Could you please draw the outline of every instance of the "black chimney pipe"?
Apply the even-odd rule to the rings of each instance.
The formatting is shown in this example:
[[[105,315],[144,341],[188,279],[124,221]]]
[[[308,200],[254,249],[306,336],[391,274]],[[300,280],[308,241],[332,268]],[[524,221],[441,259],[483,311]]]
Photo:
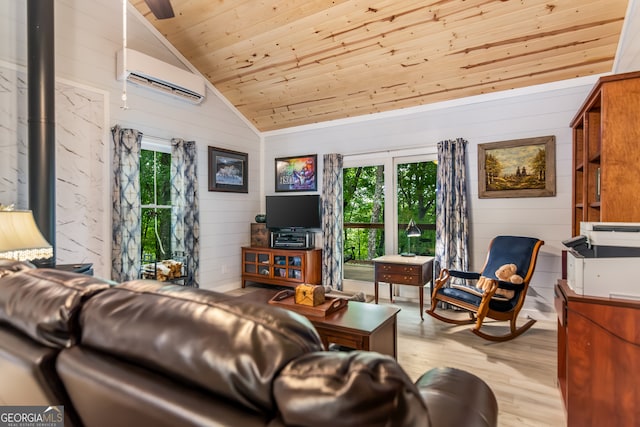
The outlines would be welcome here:
[[[37,264],[42,267],[55,266],[56,252],[56,213],[55,186],[56,182],[55,167],[55,72],[54,49],[54,0],[28,0],[27,6],[28,44],[28,169],[29,206],[33,213],[36,223],[43,235],[52,246],[54,251],[53,259]]]

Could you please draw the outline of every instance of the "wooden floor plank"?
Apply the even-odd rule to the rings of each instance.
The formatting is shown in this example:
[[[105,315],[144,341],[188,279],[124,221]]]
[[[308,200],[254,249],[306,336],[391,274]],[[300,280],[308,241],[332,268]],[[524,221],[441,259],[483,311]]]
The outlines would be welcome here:
[[[528,331],[516,339],[500,343],[489,342],[469,332],[470,326],[457,326],[444,323],[426,315],[424,321],[419,318],[417,302],[395,298],[395,304],[402,309],[398,315],[398,361],[413,380],[431,368],[441,366],[451,366],[474,373],[487,382],[497,396],[499,407],[499,427],[546,426],[566,426],[566,418],[559,390],[556,384],[557,345],[556,340],[556,322],[547,320],[540,320]],[[384,305],[388,300],[380,300]]]

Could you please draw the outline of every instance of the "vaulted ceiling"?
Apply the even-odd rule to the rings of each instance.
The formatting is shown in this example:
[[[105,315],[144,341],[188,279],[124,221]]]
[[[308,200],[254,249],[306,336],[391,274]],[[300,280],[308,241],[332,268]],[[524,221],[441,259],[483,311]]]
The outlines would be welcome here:
[[[186,58],[261,132],[391,110],[589,75],[611,72],[628,0],[236,0],[170,0],[176,17],[157,20],[143,0],[129,0],[159,31]]]

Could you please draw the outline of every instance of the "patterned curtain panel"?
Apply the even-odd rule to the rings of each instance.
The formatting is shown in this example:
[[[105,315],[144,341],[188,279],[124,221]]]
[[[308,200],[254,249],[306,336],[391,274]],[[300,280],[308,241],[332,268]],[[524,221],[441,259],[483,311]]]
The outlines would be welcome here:
[[[112,128],[113,150],[113,165],[114,181],[112,199],[113,204],[112,227],[112,264],[111,279],[120,282],[139,278],[141,245],[141,200],[139,176],[140,172],[140,157],[142,133],[132,129],[123,129],[116,125]]]
[[[339,154],[325,154],[323,160],[322,213],[323,262],[322,271],[323,286],[330,286],[338,290],[342,290],[343,242],[343,156]]]
[[[188,286],[199,287],[199,205],[197,171],[197,153],[195,141],[185,141],[181,139],[172,139],[171,144],[172,148],[171,183],[172,215],[171,221],[172,225],[171,235],[173,252],[183,252],[186,257],[188,277],[185,284]]]
[[[436,225],[435,268],[434,274],[439,275],[441,268],[445,268],[468,271],[469,263],[468,243],[469,239],[467,199],[466,156],[467,140],[459,139],[443,141],[438,143],[438,165],[436,189]]]

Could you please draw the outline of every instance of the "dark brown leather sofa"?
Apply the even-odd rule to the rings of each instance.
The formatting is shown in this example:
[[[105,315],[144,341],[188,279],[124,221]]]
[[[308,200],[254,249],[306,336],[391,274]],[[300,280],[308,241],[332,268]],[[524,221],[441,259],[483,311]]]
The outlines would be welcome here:
[[[494,394],[484,382],[472,374],[452,368],[432,369],[414,384],[393,358],[370,352],[324,352],[319,336],[309,321],[296,313],[209,291],[140,280],[116,285],[90,276],[53,270],[35,269],[0,260],[0,405],[65,405],[65,426],[271,426],[497,426],[497,404]]]

